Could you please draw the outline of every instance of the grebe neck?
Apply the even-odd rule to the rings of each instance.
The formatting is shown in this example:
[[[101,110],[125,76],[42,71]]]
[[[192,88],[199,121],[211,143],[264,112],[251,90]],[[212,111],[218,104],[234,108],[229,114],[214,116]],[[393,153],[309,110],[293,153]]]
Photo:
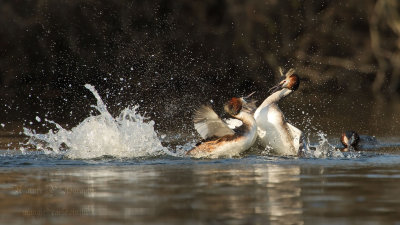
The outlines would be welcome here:
[[[279,102],[279,101],[293,92],[294,91],[289,89],[283,88],[285,89],[280,90],[276,92],[275,92],[265,99],[263,103],[257,108],[260,109],[268,105]]]
[[[234,116],[233,117],[240,120],[245,124],[247,124],[251,126],[252,125],[256,123],[254,118],[250,113],[241,111],[240,113]]]

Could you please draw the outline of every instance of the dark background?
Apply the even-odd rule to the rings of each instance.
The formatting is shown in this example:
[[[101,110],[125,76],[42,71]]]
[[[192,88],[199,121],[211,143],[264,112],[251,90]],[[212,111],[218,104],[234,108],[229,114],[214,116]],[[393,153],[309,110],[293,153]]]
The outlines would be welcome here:
[[[35,117],[48,118],[69,127],[76,125],[92,111],[89,105],[96,103],[90,92],[83,87],[88,82],[96,87],[112,114],[116,115],[125,107],[140,104],[140,111],[156,121],[157,129],[182,128],[192,125],[190,120],[193,110],[199,105],[213,100],[216,109],[221,111],[221,104],[232,96],[241,96],[257,91],[254,97],[261,102],[267,95],[267,91],[279,78],[278,67],[295,68],[302,81],[300,89],[282,105],[289,118],[304,129],[312,123],[311,119],[325,121],[313,124],[322,128],[336,123],[325,117],[338,111],[337,117],[350,115],[337,129],[348,129],[347,124],[357,121],[355,128],[372,132],[377,131],[365,124],[377,120],[372,114],[385,117],[381,107],[397,108],[400,89],[400,4],[397,0],[334,0],[330,1],[296,0],[281,1],[271,0],[227,1],[223,0],[187,1],[174,0],[140,1],[108,0],[103,1],[83,0],[0,0],[0,107],[2,114],[1,122],[10,127],[34,127],[39,125]],[[302,115],[307,115],[308,119],[298,118]],[[397,121],[397,117],[389,113]]]

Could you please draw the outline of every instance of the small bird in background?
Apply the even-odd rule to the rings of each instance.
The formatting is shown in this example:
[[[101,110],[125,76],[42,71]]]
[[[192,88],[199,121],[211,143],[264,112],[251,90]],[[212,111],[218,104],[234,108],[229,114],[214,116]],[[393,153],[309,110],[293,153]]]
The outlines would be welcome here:
[[[360,136],[354,131],[345,131],[347,132],[343,132],[340,139],[341,142],[344,147],[340,149],[343,152],[347,152],[351,150],[351,149],[356,150],[358,150],[359,146],[358,147],[360,140]]]

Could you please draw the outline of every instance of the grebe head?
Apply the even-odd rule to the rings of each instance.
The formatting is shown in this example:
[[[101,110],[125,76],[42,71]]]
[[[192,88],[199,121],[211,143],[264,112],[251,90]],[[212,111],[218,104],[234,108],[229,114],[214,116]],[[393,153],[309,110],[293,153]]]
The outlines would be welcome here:
[[[291,89],[289,90],[295,91],[297,90],[300,84],[300,77],[299,79],[298,75],[294,74],[294,69],[290,69],[287,73],[286,72],[285,79],[283,80],[275,86],[270,89],[271,94],[284,88]]]
[[[225,112],[226,112],[232,116],[234,116],[238,114],[242,111],[252,114],[257,108],[256,104],[256,100],[250,99],[249,98],[256,92],[252,92],[252,93],[244,97],[238,98],[234,97],[224,105],[224,108]]]
[[[245,103],[245,100],[242,98],[238,98],[234,97],[224,105],[224,110],[229,114],[233,116],[239,114],[243,106],[243,103]]]
[[[341,138],[341,142],[345,148],[346,149],[348,149],[350,146],[356,149],[358,144],[360,140],[360,138],[358,134],[354,131],[347,131],[343,133],[342,132]]]

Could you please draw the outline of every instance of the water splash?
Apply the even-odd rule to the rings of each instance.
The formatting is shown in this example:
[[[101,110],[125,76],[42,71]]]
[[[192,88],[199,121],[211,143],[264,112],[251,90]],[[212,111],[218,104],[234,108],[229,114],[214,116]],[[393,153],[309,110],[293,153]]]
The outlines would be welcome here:
[[[323,133],[322,131],[317,131],[317,135],[319,138],[319,142],[315,145],[310,145],[309,136],[308,139],[307,146],[303,152],[305,157],[308,158],[356,158],[360,157],[360,153],[353,150],[354,151],[346,152],[341,152],[338,148],[337,146],[333,145],[329,142],[327,138],[327,134]]]
[[[154,128],[154,121],[149,120],[137,112],[138,106],[125,108],[118,117],[114,117],[108,112],[107,108],[98,93],[92,85],[86,84],[85,86],[94,96],[97,100],[97,104],[93,106],[99,113],[99,115],[91,115],[75,127],[70,130],[65,129],[60,125],[54,122],[47,120],[44,121],[54,124],[56,128],[56,131],[51,130],[46,134],[38,134],[33,130],[24,128],[24,134],[30,137],[28,144],[48,154],[63,154],[68,157],[73,159],[80,158],[84,159],[101,157],[106,155],[119,158],[132,157],[141,157],[165,155],[167,154],[172,155],[167,148],[163,147]]]

